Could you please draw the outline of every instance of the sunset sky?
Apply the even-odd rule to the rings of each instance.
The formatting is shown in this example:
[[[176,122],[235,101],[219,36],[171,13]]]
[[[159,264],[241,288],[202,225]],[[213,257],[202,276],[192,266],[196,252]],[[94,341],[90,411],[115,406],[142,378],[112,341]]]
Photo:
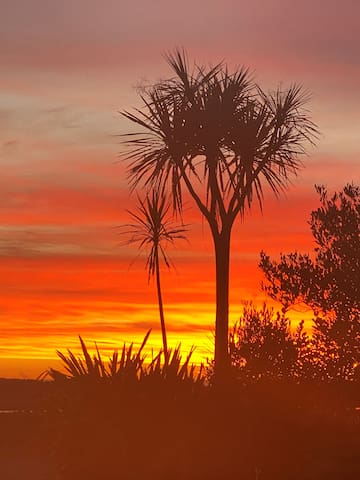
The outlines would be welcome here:
[[[257,267],[261,248],[273,255],[294,250],[310,251],[313,247],[308,221],[311,210],[319,205],[313,184],[326,184],[330,190],[340,189],[346,182],[360,182],[360,80],[359,31],[360,3],[356,0],[305,0],[299,3],[280,0],[245,1],[239,0],[130,1],[126,0],[1,0],[0,57],[0,163],[0,376],[33,377],[56,362],[55,349],[77,348],[79,334],[92,345],[94,339],[105,353],[127,341],[139,341],[149,328],[154,328],[148,345],[158,348],[160,337],[155,285],[147,282],[144,256],[139,256],[136,247],[126,245],[118,227],[130,221],[126,210],[133,207],[135,198],[129,192],[119,135],[134,129],[117,111],[141,106],[135,86],[168,77],[170,72],[162,55],[177,46],[185,47],[191,59],[207,64],[226,60],[230,66],[248,66],[264,90],[297,82],[312,93],[309,109],[321,133],[318,143],[303,160],[305,167],[284,196],[278,200],[267,194],[262,216],[256,209],[233,230],[232,242],[230,322],[237,321],[245,301],[252,300],[260,304],[265,298],[260,286],[262,276]],[[196,345],[196,361],[212,355],[215,285],[212,243],[207,226],[189,201],[185,206],[184,221],[189,224],[188,241],[180,241],[169,252],[176,268],[163,272],[163,291],[170,344]],[[294,312],[294,319],[309,318],[309,313]]]

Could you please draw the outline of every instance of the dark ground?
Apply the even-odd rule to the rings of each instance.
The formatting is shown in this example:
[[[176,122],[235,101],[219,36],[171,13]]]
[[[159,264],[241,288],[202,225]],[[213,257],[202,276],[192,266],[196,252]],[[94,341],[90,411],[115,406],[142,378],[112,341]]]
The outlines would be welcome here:
[[[331,390],[320,395],[313,389],[301,390],[302,402],[298,403],[299,393],[296,389],[262,386],[240,391],[229,391],[216,395],[202,394],[193,396],[169,395],[155,396],[149,392],[126,396],[122,393],[109,402],[109,395],[104,391],[98,396],[68,397],[70,408],[65,416],[45,409],[59,400],[53,383],[24,380],[0,380],[0,410],[21,410],[16,413],[0,413],[0,480],[140,480],[144,479],[171,480],[360,480],[360,413],[346,399],[336,400]]]
[[[7,379],[0,379],[0,412],[0,441],[0,480],[57,480],[56,465],[51,447],[53,433],[47,421],[47,417],[42,411],[44,407],[44,400],[49,394],[52,386],[47,382],[39,382],[31,380]],[[17,411],[13,413],[4,413],[7,411]]]

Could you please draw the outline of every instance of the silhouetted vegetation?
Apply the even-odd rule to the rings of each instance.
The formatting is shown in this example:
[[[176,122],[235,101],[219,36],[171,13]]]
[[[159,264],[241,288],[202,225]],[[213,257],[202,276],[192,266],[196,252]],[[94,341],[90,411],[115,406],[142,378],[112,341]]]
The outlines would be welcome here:
[[[68,349],[67,355],[59,351],[57,353],[62,362],[65,372],[50,367],[48,374],[54,381],[77,380],[88,382],[97,382],[101,380],[122,383],[126,386],[143,381],[149,378],[160,378],[165,381],[190,381],[195,384],[202,381],[202,365],[196,370],[195,366],[189,364],[194,350],[192,348],[183,362],[179,346],[168,350],[168,355],[162,360],[162,349],[146,363],[146,356],[143,351],[151,332],[149,329],[137,351],[132,342],[128,347],[125,343],[120,352],[116,349],[107,362],[103,358],[96,344],[95,345],[96,354],[91,355],[83,339],[79,337],[82,352],[82,356],[77,356]]]
[[[185,52],[177,50],[166,58],[175,76],[161,81],[142,91],[143,109],[133,113],[125,111],[123,115],[142,129],[142,132],[128,134],[125,142],[130,150],[127,158],[131,160],[129,171],[132,188],[139,186],[160,193],[167,192],[172,196],[174,211],[182,212],[183,188],[188,192],[209,225],[215,248],[216,272],[215,368],[223,375],[230,365],[228,347],[229,273],[231,230],[236,219],[245,215],[246,209],[251,207],[255,199],[262,206],[264,183],[277,195],[286,188],[289,175],[296,173],[301,165],[299,158],[305,151],[305,145],[312,142],[317,131],[304,107],[309,99],[300,86],[294,85],[286,90],[279,87],[274,93],[266,93],[254,83],[247,69],[241,68],[231,72],[227,65],[222,63],[212,67],[189,65]]]
[[[160,320],[164,354],[166,359],[168,350],[167,343],[167,338],[160,277],[160,256],[164,261],[165,265],[169,268],[170,262],[166,253],[164,243],[169,243],[173,244],[176,240],[185,238],[184,234],[187,229],[182,226],[175,226],[169,217],[170,204],[167,201],[165,196],[158,191],[154,191],[144,199],[137,198],[139,203],[137,210],[133,212],[129,212],[135,223],[128,225],[127,235],[130,235],[129,244],[137,243],[140,248],[149,248],[146,265],[148,272],[148,282],[152,276],[156,276],[156,282]]]
[[[299,302],[305,303],[313,309],[315,315],[311,345],[316,359],[316,368],[312,373],[325,380],[338,379],[348,380],[359,376],[360,352],[360,187],[347,184],[341,192],[335,193],[329,198],[325,187],[316,187],[320,197],[321,206],[311,213],[310,226],[316,244],[314,258],[307,254],[293,253],[281,255],[280,262],[273,261],[262,251],[260,266],[264,272],[268,283],[263,288],[273,298],[283,303],[285,309]]]
[[[106,363],[98,350],[91,356],[82,340],[82,356],[59,354],[67,373],[50,370],[58,393],[51,398],[49,414],[56,427],[55,457],[61,466],[61,479],[95,478],[114,479],[160,478],[185,479],[228,479],[237,478],[245,480],[314,479],[318,480],[357,479],[360,474],[360,448],[358,440],[360,424],[360,385],[357,381],[327,382],[317,374],[319,351],[314,348],[314,339],[309,336],[301,323],[294,330],[284,312],[276,312],[265,305],[260,309],[249,303],[244,308],[241,318],[231,331],[229,338],[233,375],[227,377],[227,383],[212,383],[212,366],[207,373],[189,366],[191,352],[182,363],[179,349],[174,350],[166,364],[160,352],[148,363],[142,354],[149,332],[138,349],[124,345],[120,353],[115,352]]]
[[[307,361],[301,353],[307,349],[309,338],[301,326],[294,332],[283,313],[276,313],[265,306],[260,310],[249,304],[230,336],[230,346],[234,374],[221,384],[212,384],[210,376],[190,365],[191,352],[182,362],[179,348],[171,351],[168,362],[164,362],[161,350],[148,363],[143,352],[149,333],[139,347],[125,346],[106,361],[96,347],[92,355],[81,339],[82,354],[78,356],[69,351],[65,354],[59,352],[65,371],[49,370],[53,382],[43,382],[42,410],[0,420],[3,434],[7,440],[0,457],[6,473],[10,471],[8,462],[9,448],[17,448],[25,466],[22,472],[28,464],[27,452],[40,463],[35,469],[41,478],[56,478],[60,480],[76,480],[84,478],[89,480],[182,479],[226,480],[236,478],[244,480],[307,480],[356,480],[360,474],[360,448],[358,439],[360,431],[360,384],[354,381],[328,383],[305,375],[303,368]],[[22,441],[18,432],[26,432],[30,437]],[[16,478],[8,474],[5,479]]]
[[[269,379],[299,379],[307,375],[310,358],[310,339],[304,328],[304,322],[300,323],[296,329],[292,328],[290,321],[284,314],[279,312],[275,314],[273,309],[263,305],[262,309],[258,309],[252,303],[244,307],[242,316],[239,321],[230,332],[229,345],[232,365],[235,370],[235,376],[243,381],[255,382],[264,378]]]
[[[346,390],[342,385],[294,381],[284,376],[264,373],[244,382],[243,375],[219,386],[204,383],[189,375],[184,379],[175,374],[172,378],[159,374],[120,380],[102,377],[96,381],[88,374],[55,381],[58,392],[52,399],[48,414],[50,423],[56,431],[56,438],[51,442],[61,479],[135,479],[139,478],[208,479],[279,480],[313,478],[319,480],[356,479],[360,473],[359,450],[359,414],[355,409],[359,391]],[[286,328],[278,326],[279,331],[284,332]],[[287,371],[282,365],[277,371]]]

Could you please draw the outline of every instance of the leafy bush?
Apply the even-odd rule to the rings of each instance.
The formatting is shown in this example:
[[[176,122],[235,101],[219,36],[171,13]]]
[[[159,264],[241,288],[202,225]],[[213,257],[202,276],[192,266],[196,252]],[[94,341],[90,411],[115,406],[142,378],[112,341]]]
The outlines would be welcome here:
[[[275,313],[273,309],[263,305],[262,309],[258,309],[250,302],[244,307],[242,316],[232,329],[229,336],[229,346],[232,365],[236,372],[236,376],[249,380],[258,380],[262,378],[296,378],[304,375],[309,344],[309,339],[304,329],[303,323],[299,324],[295,331],[292,330],[290,320],[282,313]]]
[[[320,380],[331,381],[360,380],[360,371],[358,367],[360,362],[360,186],[348,184],[340,191],[329,196],[325,186],[317,186],[316,190],[320,198],[320,207],[312,211],[309,223],[316,245],[312,255],[295,252],[280,255],[280,261],[273,260],[265,253],[261,252],[260,268],[264,271],[266,279],[263,289],[273,298],[281,302],[285,309],[299,302],[308,305],[315,313],[312,341],[314,368],[311,374]]]

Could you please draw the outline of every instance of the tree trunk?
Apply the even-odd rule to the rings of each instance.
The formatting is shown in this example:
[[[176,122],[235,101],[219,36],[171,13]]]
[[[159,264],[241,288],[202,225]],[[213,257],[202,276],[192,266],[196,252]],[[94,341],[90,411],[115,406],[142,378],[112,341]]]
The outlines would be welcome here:
[[[156,252],[155,261],[157,292],[159,311],[161,328],[163,345],[164,352],[165,362],[167,362],[168,356],[167,339],[165,323],[162,298],[160,278],[160,271],[158,254]]]
[[[218,379],[224,378],[228,371],[230,364],[230,360],[228,346],[228,327],[229,305],[229,283],[230,239],[230,229],[228,230],[223,230],[221,234],[214,236],[215,253],[216,261],[216,311],[215,334],[215,377]]]

